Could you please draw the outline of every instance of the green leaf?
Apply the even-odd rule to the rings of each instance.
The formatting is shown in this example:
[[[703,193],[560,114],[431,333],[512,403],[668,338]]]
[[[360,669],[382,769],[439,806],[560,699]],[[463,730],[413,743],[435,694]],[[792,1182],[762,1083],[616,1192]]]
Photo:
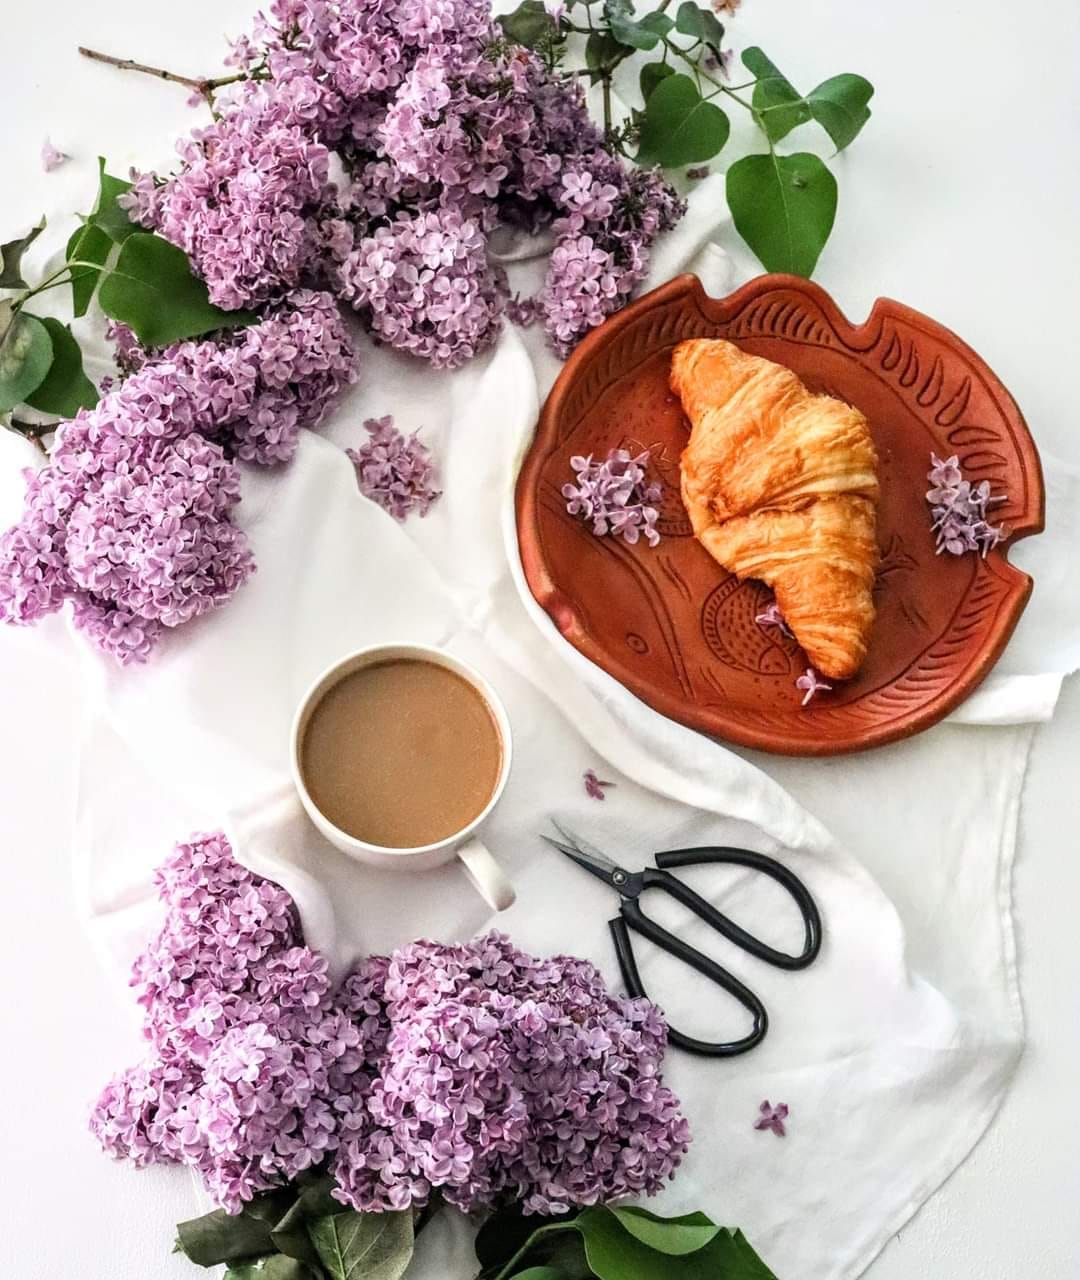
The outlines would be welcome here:
[[[664,1218],[638,1206],[613,1207],[611,1212],[623,1228],[649,1248],[668,1255],[681,1255],[696,1252],[710,1242],[721,1229],[703,1213],[698,1212],[671,1218]]]
[[[731,166],[727,174],[727,199],[736,228],[768,271],[788,272],[809,278],[833,226],[837,201],[837,186],[833,175],[818,157],[801,152],[794,155],[757,154],[744,157]]]
[[[567,1222],[569,1214],[557,1219],[547,1216],[522,1214],[517,1204],[494,1212],[488,1217],[478,1231],[475,1241],[475,1250],[478,1261],[484,1271],[502,1267],[513,1258],[540,1228],[549,1228]]]
[[[590,81],[594,84],[602,77],[603,70],[628,55],[629,49],[607,33],[593,32],[586,41],[585,52],[586,67],[591,71]]]
[[[719,52],[724,34],[724,28],[711,9],[697,4],[690,0],[685,0],[678,10],[675,27],[678,32],[692,37],[710,46],[714,51]]]
[[[21,275],[21,260],[25,252],[47,226],[44,214],[38,223],[24,237],[0,244],[0,288],[23,289],[28,287]]]
[[[515,1273],[513,1280],[566,1280],[567,1273],[553,1266],[545,1265],[531,1266],[522,1271]]]
[[[25,402],[38,410],[65,418],[72,418],[80,409],[93,407],[98,401],[98,392],[83,370],[82,351],[67,326],[55,318],[45,317],[42,322],[48,331],[52,343],[53,359],[45,378],[31,394],[25,397]]]
[[[672,29],[673,24],[666,14],[654,12],[639,22],[635,19],[631,0],[605,0],[605,14],[612,34],[620,44],[639,50],[650,50],[658,44],[662,36]]]
[[[139,226],[131,221],[126,211],[119,206],[117,198],[131,189],[131,183],[107,173],[105,157],[99,157],[99,191],[97,201],[88,221],[102,230],[116,243],[121,243],[139,230]]]
[[[800,124],[810,119],[810,111],[803,97],[763,52],[760,48],[750,47],[742,53],[742,62],[756,78],[752,99],[753,108],[758,114],[762,127],[772,142],[778,141]]]
[[[106,315],[129,325],[143,344],[149,347],[161,347],[182,339],[197,336],[219,329],[246,325],[256,318],[250,311],[223,311],[210,302],[205,284],[192,274],[189,262],[183,251],[157,236],[139,231],[125,240],[116,263],[100,285],[99,302]]]
[[[871,115],[867,105],[874,92],[872,84],[863,77],[852,74],[842,74],[825,81],[811,92],[806,101],[810,114],[827,132],[838,150],[843,150],[855,139]]]
[[[647,105],[649,97],[661,81],[675,74],[674,68],[669,64],[662,62],[645,63],[641,68],[639,75],[639,83],[642,96]]]
[[[411,1211],[367,1213],[348,1211],[312,1220],[307,1227],[321,1262],[332,1280],[398,1280],[405,1272],[413,1253],[413,1221]]]
[[[724,1229],[699,1256],[709,1259],[714,1267],[713,1274],[729,1280],[777,1280],[776,1276],[759,1257],[741,1232]]]
[[[104,266],[114,243],[103,229],[89,222],[76,229],[69,239],[65,255],[68,262],[76,261],[93,263],[100,267]],[[72,267],[71,272],[71,285],[74,317],[79,317],[86,314],[100,278],[100,271],[96,271],[91,267]]]
[[[641,130],[638,163],[659,163],[666,167],[677,167],[710,159],[720,151],[726,143],[730,130],[728,118],[721,109],[703,99],[694,83],[688,76],[678,74],[663,78],[647,99],[645,117]]]
[[[330,1192],[337,1184],[335,1179],[329,1174],[317,1175],[310,1172],[299,1176],[294,1184],[299,1192],[292,1204],[275,1220],[271,1236],[273,1243],[282,1254],[317,1265],[318,1258],[307,1231],[306,1222],[311,1218],[327,1216],[342,1212],[342,1205],[330,1196]]]
[[[320,1273],[305,1264],[294,1259],[277,1254],[248,1263],[242,1263],[231,1267],[226,1271],[223,1280],[315,1280]]]
[[[556,28],[552,19],[545,9],[542,0],[523,0],[516,10],[497,18],[507,39],[528,48],[535,49],[550,39]]]
[[[221,1263],[255,1258],[273,1251],[269,1223],[245,1213],[230,1215],[219,1209],[197,1218],[177,1224],[178,1244],[182,1252],[195,1264],[206,1267]]]
[[[21,403],[43,383],[53,359],[52,340],[42,320],[21,310],[13,314],[0,343],[0,412],[9,410]]]

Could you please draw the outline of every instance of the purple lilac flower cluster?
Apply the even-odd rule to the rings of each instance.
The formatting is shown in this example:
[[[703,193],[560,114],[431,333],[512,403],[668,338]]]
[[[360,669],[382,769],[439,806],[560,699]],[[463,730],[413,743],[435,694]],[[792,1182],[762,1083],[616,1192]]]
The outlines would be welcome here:
[[[487,261],[487,238],[499,223],[554,230],[557,244],[539,297],[513,306],[513,315],[537,312],[560,355],[630,296],[647,270],[652,241],[681,217],[684,207],[658,172],[630,171],[609,151],[588,115],[581,84],[550,72],[532,52],[504,41],[486,0],[275,0],[250,37],[236,42],[232,62],[253,77],[220,102],[221,119],[180,144],[181,168],[170,178],[142,175],[125,201],[138,220],[187,250],[220,306],[257,306],[304,283],[329,288],[356,307],[377,339],[445,367],[455,367],[495,340],[508,301],[505,282]],[[331,181],[330,152],[343,161],[344,175]]]
[[[226,602],[255,568],[246,538],[229,517],[241,494],[235,457],[269,466],[292,456],[300,426],[314,426],[339,388],[353,376],[353,349],[332,297],[298,290],[289,303],[271,308],[260,323],[213,340],[183,342],[157,353],[146,353],[123,328],[116,333],[121,368],[129,375],[96,405],[60,427],[47,467],[29,474],[26,506],[21,521],[0,538],[0,620],[29,625],[72,599],[76,625],[121,662],[144,660],[164,629],[180,625]]]
[[[649,451],[634,456],[627,449],[612,449],[601,463],[591,456],[572,456],[569,462],[577,480],[562,487],[562,496],[567,499],[567,512],[592,522],[592,531],[597,537],[610,533],[634,545],[643,534],[650,546],[656,546],[661,538],[656,526],[659,512],[655,505],[662,498],[662,485],[646,480]]]
[[[424,517],[441,492],[435,488],[435,473],[429,450],[418,438],[418,433],[406,436],[395,428],[392,415],[377,419],[369,419],[363,424],[371,438],[358,449],[346,449],[346,454],[355,465],[359,490],[400,522],[415,510]]]
[[[931,469],[927,474],[932,486],[925,498],[931,506],[932,528],[935,534],[938,555],[944,550],[956,556],[971,551],[979,551],[983,557],[1006,536],[1004,528],[989,523],[987,517],[990,506],[1007,500],[1006,495],[992,496],[990,482],[985,480],[975,485],[963,478],[956,454],[943,460],[931,452]]]
[[[225,837],[210,834],[178,846],[156,877],[166,912],[165,925],[136,965],[132,980],[145,1013],[146,1059],[108,1083],[92,1112],[91,1128],[108,1154],[140,1163],[181,1162],[198,1171],[214,1199],[229,1211],[308,1168],[325,1164],[337,1178],[339,1200],[363,1211],[424,1205],[436,1188],[451,1203],[469,1211],[516,1199],[530,1212],[545,1213],[659,1189],[679,1163],[689,1140],[687,1124],[660,1073],[667,1032],[660,1014],[648,1001],[612,998],[593,965],[566,956],[543,960],[524,954],[498,933],[455,947],[424,941],[366,961],[331,991],[324,959],[303,946],[289,895],[234,863]]]

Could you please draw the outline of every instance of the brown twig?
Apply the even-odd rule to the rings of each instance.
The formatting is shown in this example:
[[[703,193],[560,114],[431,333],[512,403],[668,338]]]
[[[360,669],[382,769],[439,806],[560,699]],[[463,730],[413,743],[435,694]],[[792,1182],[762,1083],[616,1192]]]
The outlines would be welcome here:
[[[32,424],[12,417],[10,429],[16,433],[31,441],[46,458],[49,456],[42,437],[56,429],[56,424],[47,425]]]
[[[131,59],[118,57],[85,47],[80,46],[77,51],[86,58],[112,66],[122,70],[134,71],[186,86],[200,93],[212,108],[215,89],[247,79],[245,72],[216,78],[197,78],[185,76],[165,69],[141,63]]]

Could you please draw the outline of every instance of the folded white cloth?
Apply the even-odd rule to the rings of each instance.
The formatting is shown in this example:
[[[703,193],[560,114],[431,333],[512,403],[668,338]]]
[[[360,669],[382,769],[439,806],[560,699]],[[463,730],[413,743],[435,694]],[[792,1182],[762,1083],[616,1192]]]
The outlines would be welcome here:
[[[773,1017],[769,1038],[752,1054],[725,1062],[670,1052],[669,1079],[682,1096],[695,1136],[689,1157],[660,1204],[670,1211],[698,1208],[744,1230],[778,1274],[812,1280],[852,1278],[969,1152],[997,1108],[1023,1043],[1010,911],[1010,870],[1032,723],[1051,715],[1061,678],[1080,654],[1080,608],[1074,559],[1078,476],[1048,462],[1050,533],[1016,549],[1038,583],[1033,603],[997,671],[949,722],[915,739],[862,756],[804,762],[734,752],[656,715],[568,646],[531,599],[519,573],[512,507],[513,480],[557,365],[535,332],[506,331],[493,351],[449,375],[362,342],[362,377],[320,434],[304,434],[295,463],[276,473],[247,468],[238,518],[253,542],[260,571],[224,609],[168,636],[146,667],[123,670],[85,650],[86,673],[98,692],[82,751],[77,872],[88,925],[106,957],[123,971],[158,919],[149,876],[175,838],[227,824],[239,858],[284,885],[298,901],[308,939],[337,963],[423,935],[459,939],[487,925],[487,910],[457,866],[409,877],[360,866],[328,846],[305,820],[278,821],[259,806],[282,785],[291,714],[306,685],[331,660],[366,643],[405,639],[445,645],[481,668],[506,699],[515,733],[515,772],[485,836],[516,884],[518,903],[494,922],[529,950],[587,955],[618,981],[605,922],[615,907],[610,892],[547,850],[537,837],[553,813],[634,868],[660,848],[730,842],[777,854],[806,882],[822,908],[827,935],[819,963],[798,975],[772,970],[713,938],[678,910],[663,917],[760,992]],[[400,525],[360,496],[344,447],[363,441],[362,419],[389,413],[433,447],[445,492],[428,517]],[[725,217],[721,178],[699,185],[686,220],[658,249],[651,283],[693,268],[714,294],[730,288],[730,263],[711,240]],[[711,1038],[742,1027],[741,1009],[646,945],[638,948],[644,981],[678,1026]],[[711,868],[686,873],[701,893],[781,946],[797,945],[799,920],[768,880]],[[471,1276],[469,1232],[449,1214],[425,1232],[413,1273],[424,1279]],[[786,1139],[752,1128],[764,1098],[791,1108]],[[589,766],[617,783],[602,804],[586,797],[581,776]]]

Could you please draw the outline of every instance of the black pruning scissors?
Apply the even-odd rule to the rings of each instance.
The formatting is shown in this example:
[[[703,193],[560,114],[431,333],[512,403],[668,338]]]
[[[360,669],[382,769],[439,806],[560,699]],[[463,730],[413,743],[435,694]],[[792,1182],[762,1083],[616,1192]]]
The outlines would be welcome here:
[[[790,871],[774,859],[760,853],[732,847],[698,847],[655,853],[656,867],[629,873],[592,846],[553,823],[562,840],[543,835],[544,840],[620,893],[619,915],[608,922],[625,986],[631,996],[642,997],[646,994],[631,947],[630,930],[638,933],[726,990],[753,1015],[753,1029],[741,1039],[717,1043],[698,1040],[669,1027],[669,1042],[695,1054],[726,1058],[750,1051],[765,1038],[769,1023],[767,1012],[759,997],[728,971],[644,914],[639,899],[646,890],[657,889],[686,907],[718,933],[758,959],[780,969],[799,970],[811,965],[819,953],[822,937],[821,917],[807,887]],[[670,868],[720,863],[742,866],[765,874],[785,888],[797,905],[805,928],[804,947],[796,956],[775,949],[756,938],[671,873]]]

